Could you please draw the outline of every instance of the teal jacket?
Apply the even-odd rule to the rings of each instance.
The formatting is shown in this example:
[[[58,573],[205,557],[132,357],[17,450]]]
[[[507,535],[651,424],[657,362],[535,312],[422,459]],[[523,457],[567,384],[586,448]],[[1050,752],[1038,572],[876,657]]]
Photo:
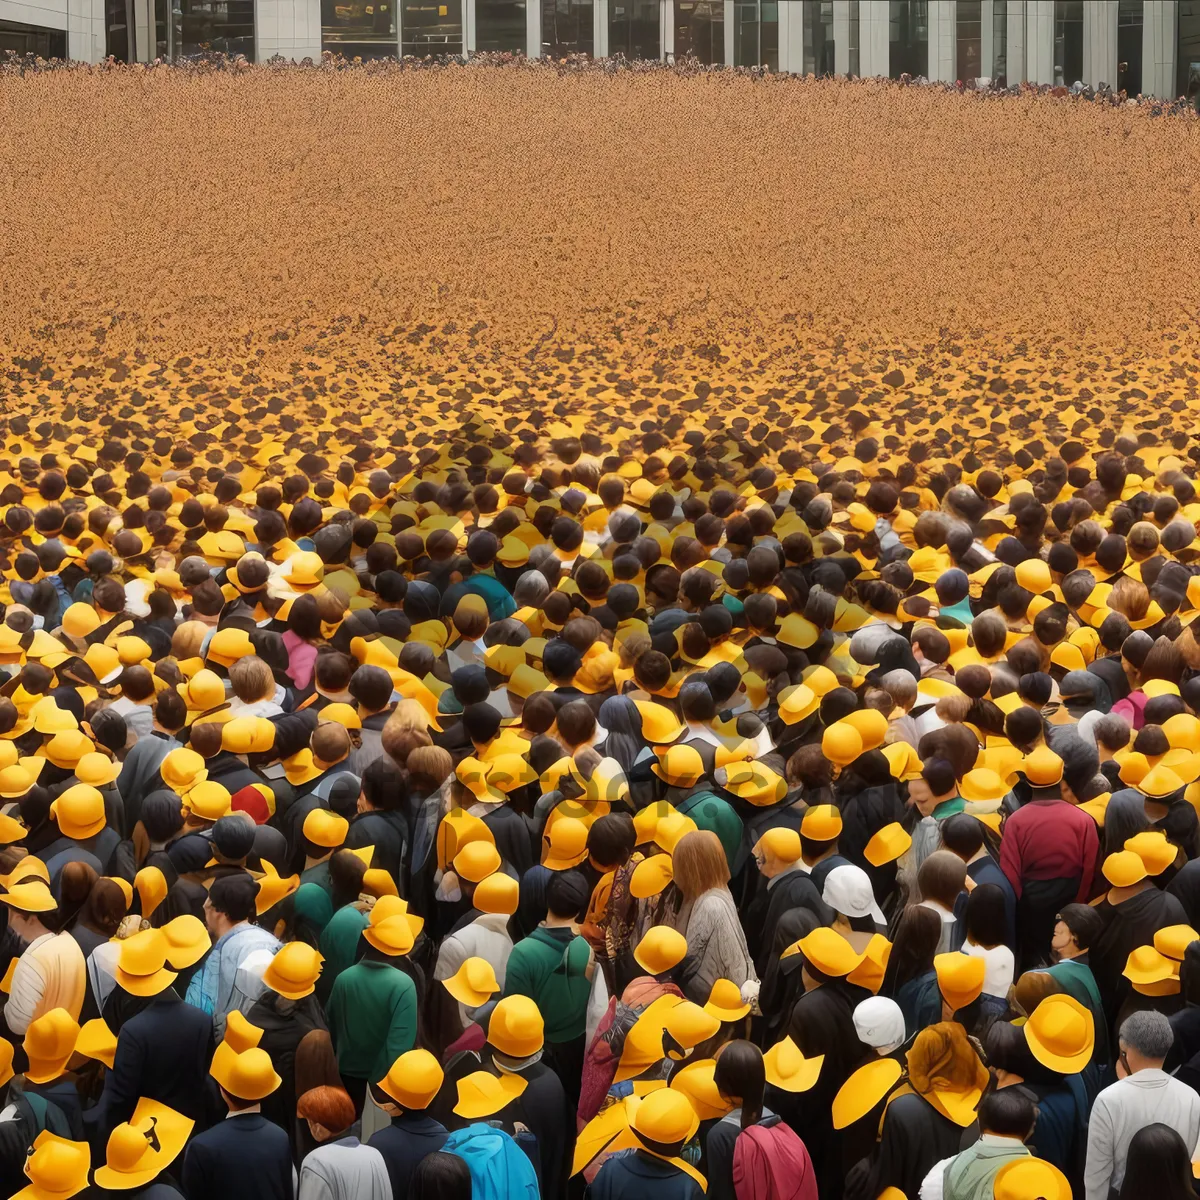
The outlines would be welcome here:
[[[677,805],[678,811],[694,820],[698,828],[715,833],[721,842],[731,875],[736,875],[744,863],[744,856],[738,853],[742,847],[744,827],[741,818],[727,801],[707,790],[695,792]]]
[[[568,927],[549,929],[540,925],[533,933],[515,945],[507,963],[504,995],[521,994],[534,1000],[545,1020],[545,1040],[551,1043],[571,1041],[585,1033],[587,1005],[592,985],[585,972],[590,958],[590,946],[582,936],[573,935]]]
[[[330,1033],[337,1058],[340,1073],[351,1078],[376,1082],[385,1077],[397,1057],[413,1048],[416,1039],[418,1005],[416,987],[408,975],[390,963],[364,960],[340,973],[333,986],[327,1012]]]

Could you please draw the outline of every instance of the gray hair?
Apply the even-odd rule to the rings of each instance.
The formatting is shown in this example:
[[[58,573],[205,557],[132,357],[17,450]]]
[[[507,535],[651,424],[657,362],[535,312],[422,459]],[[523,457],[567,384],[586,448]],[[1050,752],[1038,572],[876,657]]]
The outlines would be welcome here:
[[[1169,1020],[1164,1014],[1154,1011],[1141,1011],[1131,1014],[1121,1025],[1119,1031],[1119,1041],[1145,1058],[1160,1061],[1165,1059],[1174,1042],[1174,1034]]]
[[[518,580],[513,594],[515,603],[519,606],[526,606],[535,607],[543,603],[549,594],[551,589],[544,575],[535,569],[523,573]]]

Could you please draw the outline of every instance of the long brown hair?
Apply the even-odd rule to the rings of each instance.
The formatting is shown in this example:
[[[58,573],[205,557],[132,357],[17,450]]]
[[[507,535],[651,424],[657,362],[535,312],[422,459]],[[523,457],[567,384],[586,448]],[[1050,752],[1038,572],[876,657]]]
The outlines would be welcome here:
[[[723,847],[717,835],[709,830],[697,830],[685,834],[675,846],[672,856],[674,882],[689,903],[706,891],[727,885],[730,878],[728,866]]]

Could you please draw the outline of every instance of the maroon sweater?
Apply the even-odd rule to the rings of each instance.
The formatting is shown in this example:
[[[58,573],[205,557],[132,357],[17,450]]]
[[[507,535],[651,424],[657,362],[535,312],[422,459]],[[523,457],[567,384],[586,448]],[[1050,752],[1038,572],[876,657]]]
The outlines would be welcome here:
[[[1090,816],[1062,799],[1031,801],[1016,811],[1005,823],[1000,851],[1000,865],[1019,899],[1024,881],[1081,878],[1077,901],[1086,902],[1090,895],[1098,847],[1096,824]]]

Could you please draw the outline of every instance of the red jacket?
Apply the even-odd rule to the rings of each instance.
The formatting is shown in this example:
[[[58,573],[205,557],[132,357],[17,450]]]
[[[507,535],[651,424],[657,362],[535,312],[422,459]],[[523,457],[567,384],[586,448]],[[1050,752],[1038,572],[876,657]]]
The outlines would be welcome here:
[[[1098,848],[1096,825],[1091,817],[1063,799],[1033,800],[1016,811],[1005,823],[1000,848],[1000,865],[1019,899],[1024,881],[1081,878],[1077,900],[1085,903],[1090,896]]]

